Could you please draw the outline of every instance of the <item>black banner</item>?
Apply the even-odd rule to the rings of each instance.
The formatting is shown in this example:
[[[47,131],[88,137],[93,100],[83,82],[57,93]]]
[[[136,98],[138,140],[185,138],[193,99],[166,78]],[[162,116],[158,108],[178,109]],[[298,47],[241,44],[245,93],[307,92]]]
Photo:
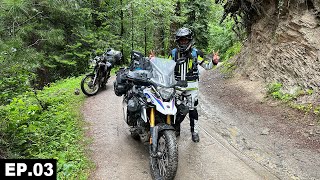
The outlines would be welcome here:
[[[0,179],[2,180],[11,179],[24,179],[28,177],[35,179],[56,180],[57,178],[57,160],[53,159],[0,159]]]

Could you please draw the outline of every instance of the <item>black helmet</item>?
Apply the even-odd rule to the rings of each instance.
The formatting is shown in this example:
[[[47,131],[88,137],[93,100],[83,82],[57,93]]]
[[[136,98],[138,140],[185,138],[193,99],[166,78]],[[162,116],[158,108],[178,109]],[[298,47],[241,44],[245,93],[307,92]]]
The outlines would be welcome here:
[[[179,29],[178,29],[175,36],[175,40],[178,46],[180,51],[186,51],[190,49],[193,43],[193,32],[189,29],[184,27]],[[184,39],[189,40],[185,43],[181,43],[180,41],[181,39]]]

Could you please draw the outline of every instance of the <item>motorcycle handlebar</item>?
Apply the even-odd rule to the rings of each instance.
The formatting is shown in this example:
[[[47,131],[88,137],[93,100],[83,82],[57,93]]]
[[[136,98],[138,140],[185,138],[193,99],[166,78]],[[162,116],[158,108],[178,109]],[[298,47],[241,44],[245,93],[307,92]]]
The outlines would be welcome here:
[[[154,87],[158,87],[159,85],[149,79],[130,79],[134,84],[139,85],[145,85],[143,86],[153,85]],[[179,81],[175,84],[171,86],[167,87],[169,88],[182,87],[187,87],[188,85],[187,81],[183,80],[182,80],[180,81]]]

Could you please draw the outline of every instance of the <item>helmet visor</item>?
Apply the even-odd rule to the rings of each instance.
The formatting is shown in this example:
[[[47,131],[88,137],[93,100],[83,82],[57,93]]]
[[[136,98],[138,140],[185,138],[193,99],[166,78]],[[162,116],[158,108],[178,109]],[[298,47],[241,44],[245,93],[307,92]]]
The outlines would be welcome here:
[[[177,41],[179,45],[188,45],[190,41],[190,39],[186,37],[180,37]]]

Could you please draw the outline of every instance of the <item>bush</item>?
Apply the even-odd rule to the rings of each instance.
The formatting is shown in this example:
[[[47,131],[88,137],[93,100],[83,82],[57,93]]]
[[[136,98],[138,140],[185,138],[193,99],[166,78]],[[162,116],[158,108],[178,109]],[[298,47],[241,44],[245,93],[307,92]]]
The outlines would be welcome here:
[[[58,160],[58,179],[77,179],[82,178],[86,179],[91,164],[85,154],[85,148],[87,141],[84,137],[81,119],[79,108],[84,99],[84,95],[75,96],[74,91],[80,84],[80,78],[71,78],[50,85],[52,87],[47,87],[42,91],[32,92],[28,92],[13,99],[9,105],[1,107],[0,120],[1,118],[0,135],[1,140],[0,143],[1,147],[5,147],[6,158],[53,158]]]
[[[296,98],[298,94],[297,95],[285,93],[282,92],[281,89],[283,85],[281,83],[275,82],[273,83],[269,85],[268,85],[267,89],[267,93],[273,97],[273,98],[278,99],[285,101],[285,102],[290,101]]]

